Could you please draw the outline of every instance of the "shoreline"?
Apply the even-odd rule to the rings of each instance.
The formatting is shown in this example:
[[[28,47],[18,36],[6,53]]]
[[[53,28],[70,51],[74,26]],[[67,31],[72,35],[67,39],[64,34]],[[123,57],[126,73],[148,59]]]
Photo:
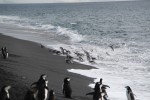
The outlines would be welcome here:
[[[9,58],[5,60],[0,57],[0,71],[7,73],[8,75],[4,74],[6,75],[1,74],[1,75],[6,77],[6,81],[10,81],[10,84],[12,81],[12,86],[13,84],[16,89],[24,88],[23,91],[19,90],[12,93],[14,95],[13,99],[14,99],[17,92],[21,95],[16,97],[20,100],[23,99],[24,95],[27,90],[31,84],[39,79],[40,75],[44,73],[48,75],[49,85],[48,83],[49,89],[53,88],[56,93],[56,98],[61,100],[66,99],[62,94],[61,86],[64,78],[68,76],[71,77],[71,84],[73,92],[72,97],[81,100],[87,100],[93,97],[85,96],[86,93],[91,91],[91,89],[88,85],[91,83],[93,83],[93,79],[77,74],[68,72],[67,69],[91,69],[94,67],[76,63],[72,64],[66,64],[63,56],[61,56],[53,55],[52,53],[48,52],[48,49],[41,48],[39,44],[29,41],[17,39],[13,37],[7,36],[0,33],[0,46],[6,46],[8,50],[9,54]],[[15,86],[16,83],[20,84],[19,88]],[[2,83],[7,83],[4,79]],[[1,88],[4,84],[1,84]],[[14,91],[13,89],[12,87],[12,91]]]

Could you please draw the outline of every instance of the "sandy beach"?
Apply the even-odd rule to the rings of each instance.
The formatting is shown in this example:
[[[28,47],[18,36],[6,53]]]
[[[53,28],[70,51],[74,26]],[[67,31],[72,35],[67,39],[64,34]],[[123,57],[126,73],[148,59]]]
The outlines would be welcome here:
[[[92,90],[88,85],[93,82],[93,79],[76,74],[70,73],[66,70],[71,68],[78,69],[89,69],[93,68],[91,66],[87,66],[76,63],[72,64],[66,64],[64,58],[65,57],[54,55],[48,51],[49,50],[45,48],[41,48],[39,44],[28,41],[18,39],[0,34],[0,47],[7,47],[9,54],[9,58],[7,59],[3,59],[1,54],[0,57],[0,87],[1,89],[3,85],[10,85],[13,87],[10,91],[10,97],[14,100],[23,100],[24,97],[27,90],[33,82],[36,82],[39,78],[41,74],[47,74],[48,76],[49,83],[48,84],[49,89],[53,88],[56,93],[56,98],[59,100],[66,100],[62,94],[62,88],[61,90],[63,80],[66,76],[71,77],[71,84],[73,92],[72,96],[73,96],[74,99],[79,100],[91,100],[93,96],[85,96],[86,93],[92,91]]]

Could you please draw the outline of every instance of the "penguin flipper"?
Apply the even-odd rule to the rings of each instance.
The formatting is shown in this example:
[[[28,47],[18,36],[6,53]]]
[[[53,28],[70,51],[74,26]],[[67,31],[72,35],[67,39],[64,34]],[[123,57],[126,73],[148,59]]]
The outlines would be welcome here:
[[[134,95],[133,93],[130,93],[131,100],[135,100]]]
[[[105,87],[111,88],[109,87],[111,86],[106,85],[102,85]]]
[[[86,95],[94,95],[94,92],[89,92],[91,93],[86,93]]]

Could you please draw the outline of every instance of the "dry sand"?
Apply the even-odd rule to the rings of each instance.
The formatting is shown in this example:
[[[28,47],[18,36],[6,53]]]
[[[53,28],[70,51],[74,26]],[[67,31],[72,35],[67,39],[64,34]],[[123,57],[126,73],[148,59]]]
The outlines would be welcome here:
[[[66,64],[64,58],[65,57],[54,55],[48,51],[49,50],[45,48],[41,48],[39,44],[28,41],[18,39],[7,36],[0,34],[0,47],[5,46],[7,47],[9,54],[9,58],[7,59],[3,59],[1,54],[0,57],[0,88],[4,85],[10,85],[13,87],[10,91],[10,97],[14,100],[23,100],[24,97],[27,90],[33,82],[37,81],[39,79],[40,75],[44,73],[48,75],[49,84],[48,85],[49,89],[53,88],[56,93],[56,96],[57,100],[67,100],[62,94],[62,83],[64,78],[68,76],[71,77],[71,84],[73,92],[72,97],[76,100],[92,100],[92,96],[85,96],[86,92],[91,92],[92,90],[88,85],[93,82],[93,79],[76,74],[71,73],[66,70],[71,68],[78,69],[89,69],[93,68],[91,66],[87,66],[75,63],[73,64]]]

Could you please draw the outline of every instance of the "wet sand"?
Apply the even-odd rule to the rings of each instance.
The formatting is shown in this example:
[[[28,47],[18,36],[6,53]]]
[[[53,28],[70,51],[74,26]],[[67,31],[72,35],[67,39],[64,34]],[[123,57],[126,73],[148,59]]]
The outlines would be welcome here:
[[[7,59],[3,59],[1,54],[0,57],[0,87],[1,89],[3,85],[10,85],[13,87],[10,91],[10,97],[12,97],[12,100],[23,100],[24,97],[27,90],[33,82],[36,82],[39,78],[41,74],[47,74],[48,76],[49,83],[48,84],[49,89],[53,88],[56,93],[56,96],[57,100],[67,100],[62,94],[62,83],[64,78],[67,77],[71,77],[71,84],[73,92],[72,95],[75,100],[92,100],[92,96],[86,96],[85,94],[88,92],[92,91],[92,90],[88,85],[93,82],[93,79],[76,74],[68,72],[67,69],[72,69],[70,68],[79,69],[89,69],[93,68],[90,66],[82,65],[77,63],[71,64],[66,64],[65,62],[65,58],[62,56],[53,55],[53,54],[49,52],[47,48],[41,48],[39,44],[32,42],[18,39],[0,34],[0,47],[7,47],[9,54],[9,58]]]

